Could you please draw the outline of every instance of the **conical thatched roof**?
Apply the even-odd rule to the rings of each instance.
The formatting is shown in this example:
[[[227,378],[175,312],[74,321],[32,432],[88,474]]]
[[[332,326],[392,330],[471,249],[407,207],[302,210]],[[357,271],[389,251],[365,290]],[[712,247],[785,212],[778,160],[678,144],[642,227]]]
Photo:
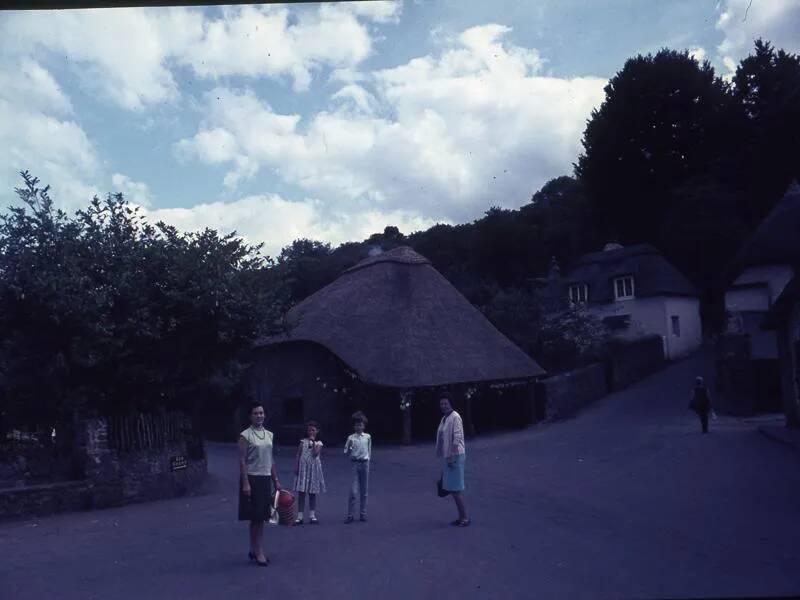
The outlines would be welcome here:
[[[733,278],[738,275],[746,268],[754,266],[784,264],[800,264],[800,216],[800,185],[795,181],[789,185],[783,197],[776,204],[744,245],[732,262],[732,266],[728,270]]]
[[[310,341],[323,345],[341,359],[366,382],[387,387],[414,388],[458,383],[528,379],[544,374],[540,366],[504,336],[423,257],[406,246],[361,261],[338,277],[335,281],[298,304],[288,314],[289,334],[262,342],[269,345],[290,341]]]

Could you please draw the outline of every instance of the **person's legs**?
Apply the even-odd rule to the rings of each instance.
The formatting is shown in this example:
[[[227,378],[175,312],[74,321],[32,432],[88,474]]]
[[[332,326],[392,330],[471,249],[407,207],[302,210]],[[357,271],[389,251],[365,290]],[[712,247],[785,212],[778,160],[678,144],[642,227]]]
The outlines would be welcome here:
[[[316,504],[317,494],[311,493],[309,493],[309,506],[312,516],[316,508]]]
[[[360,516],[362,519],[366,518],[368,497],[369,467],[369,461],[364,461],[358,464],[360,465],[359,473],[360,503]]]
[[[259,562],[263,562],[267,559],[264,554],[262,545],[263,543],[263,537],[264,521],[251,521],[250,527],[252,552],[256,557]]]
[[[467,516],[465,504],[462,492],[452,492],[451,494],[455,502],[458,512],[458,516],[459,520],[463,521],[467,520]]]
[[[708,426],[709,416],[708,412],[701,412],[699,416],[700,416],[700,419],[703,433],[708,433]]]
[[[306,493],[298,490],[298,512],[297,517],[295,523],[300,525],[303,521],[303,516],[305,503],[305,499]]]
[[[354,513],[356,498],[358,494],[359,484],[359,474],[358,467],[359,463],[355,461],[352,461],[351,466],[352,472],[350,493],[348,498],[347,517],[348,519],[352,519]]]

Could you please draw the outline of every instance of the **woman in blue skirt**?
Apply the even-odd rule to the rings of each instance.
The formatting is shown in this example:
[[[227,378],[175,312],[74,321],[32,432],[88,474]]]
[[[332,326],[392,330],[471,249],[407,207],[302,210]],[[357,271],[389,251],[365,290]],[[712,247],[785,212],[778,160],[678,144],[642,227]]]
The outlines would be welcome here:
[[[465,451],[464,432],[462,418],[452,407],[452,397],[447,391],[440,393],[440,409],[443,415],[437,433],[436,449],[437,455],[442,461],[442,488],[453,496],[458,512],[458,518],[451,523],[455,526],[464,527],[469,526],[470,522],[467,513],[463,495],[464,485]]]

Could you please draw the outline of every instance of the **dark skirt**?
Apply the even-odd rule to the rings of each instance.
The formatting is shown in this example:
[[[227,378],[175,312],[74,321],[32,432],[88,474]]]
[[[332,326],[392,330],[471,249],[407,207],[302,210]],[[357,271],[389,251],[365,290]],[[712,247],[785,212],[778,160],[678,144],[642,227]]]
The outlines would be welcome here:
[[[268,521],[270,517],[270,509],[272,505],[273,497],[271,491],[271,476],[260,476],[248,475],[248,479],[251,489],[251,493],[249,498],[243,494],[240,485],[239,494],[239,506],[238,521]]]

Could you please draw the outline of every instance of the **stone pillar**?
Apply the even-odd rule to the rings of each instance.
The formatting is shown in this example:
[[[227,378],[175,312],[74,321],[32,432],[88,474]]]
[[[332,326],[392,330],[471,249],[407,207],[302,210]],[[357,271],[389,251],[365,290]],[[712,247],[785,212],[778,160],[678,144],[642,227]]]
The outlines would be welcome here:
[[[81,422],[84,432],[83,437],[85,444],[83,449],[84,468],[85,476],[90,485],[91,492],[91,504],[93,508],[98,508],[116,505],[122,503],[122,487],[119,461],[116,453],[108,445],[108,421],[103,418],[89,418]]]

